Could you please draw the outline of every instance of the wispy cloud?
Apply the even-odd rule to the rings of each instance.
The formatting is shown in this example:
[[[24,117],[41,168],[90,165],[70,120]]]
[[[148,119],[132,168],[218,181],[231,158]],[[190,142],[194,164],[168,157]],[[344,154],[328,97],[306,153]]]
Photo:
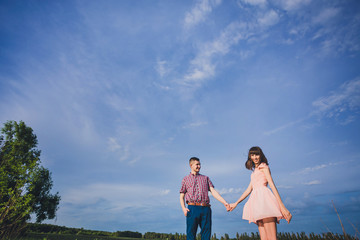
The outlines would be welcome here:
[[[321,13],[313,17],[313,23],[319,24],[326,23],[333,18],[339,14],[340,10],[341,9],[335,8],[327,8],[323,10],[322,9]]]
[[[129,145],[123,145],[119,144],[117,139],[113,137],[109,137],[108,140],[108,148],[111,152],[115,153],[119,161],[124,161],[130,158],[130,149]]]
[[[221,4],[222,0],[198,0],[195,6],[191,10],[186,13],[184,21],[184,28],[187,29],[191,28],[204,21],[208,15],[212,12],[212,10],[220,4]]]
[[[308,186],[317,185],[321,184],[321,181],[317,180],[312,180],[314,181],[305,182],[304,185],[310,185]]]
[[[215,75],[216,63],[212,60],[216,56],[222,56],[228,53],[231,47],[235,44],[241,39],[245,39],[251,35],[249,27],[246,24],[238,22],[233,22],[226,27],[222,32],[218,38],[211,42],[206,43],[201,46],[195,58],[190,62],[190,66],[187,72],[183,78],[181,84],[192,89],[196,89],[202,86],[203,82],[208,79]]]
[[[283,125],[272,130],[271,130],[264,132],[264,135],[270,136],[271,135],[293,126],[302,122],[309,118],[310,117],[304,117],[306,118],[302,118],[292,122],[287,123]]]
[[[258,5],[262,6],[267,4],[267,0],[241,0],[241,2],[245,2],[244,3],[256,6],[260,6]]]
[[[321,117],[335,118],[336,119],[341,115],[347,112],[351,116],[349,116],[344,120],[339,121],[340,124],[345,125],[355,121],[355,115],[357,115],[357,111],[360,107],[360,79],[356,78],[355,80],[349,81],[343,84],[336,90],[329,94],[329,96],[322,97],[316,100],[312,103],[314,110],[305,117],[285,124],[272,130],[264,132],[264,135],[271,135],[298,124],[303,122],[316,116]]]
[[[268,11],[262,16],[258,19],[259,25],[263,27],[266,27],[274,25],[278,22],[280,18],[277,12],[271,9],[271,10]]]
[[[233,194],[241,193],[245,190],[242,188],[224,188],[216,190],[222,195]]]
[[[182,127],[185,129],[190,128],[194,128],[203,126],[209,124],[205,121],[200,121],[196,122],[192,122]]]
[[[347,111],[352,112],[360,108],[360,78],[356,79],[351,81],[346,82],[339,87],[339,89],[333,92],[328,96],[319,98],[312,103],[315,108],[314,114],[331,118],[335,118],[341,114]]]
[[[258,11],[257,17],[248,21],[234,21],[227,25],[227,26],[219,35],[216,39],[199,45],[199,49],[195,57],[190,61],[190,65],[184,77],[180,80],[180,84],[184,86],[188,90],[193,91],[202,86],[205,81],[216,76],[216,70],[219,60],[218,58],[227,55],[233,46],[237,45],[241,39],[245,41],[251,38],[257,38],[262,39],[262,33],[272,26],[277,24],[280,18],[277,12],[271,9],[264,10]],[[248,51],[242,51],[245,52],[242,56],[248,56],[250,55]]]
[[[301,170],[295,173],[300,174],[306,174],[322,169],[330,166],[334,164],[328,163],[330,164],[323,164],[312,167],[308,167]]]
[[[307,167],[293,173],[291,174],[296,174],[303,175],[307,174],[323,169],[334,166],[344,163],[344,161],[340,162],[331,162],[324,164],[317,165],[312,167]]]
[[[169,189],[164,189],[166,190],[161,190],[160,195],[168,195],[169,194],[171,190]]]
[[[296,10],[303,6],[304,6],[310,3],[313,0],[278,0],[274,2],[277,2],[284,10],[291,11]]]
[[[158,73],[159,74],[161,78],[165,76],[168,71],[169,71],[167,67],[167,61],[162,60],[158,60],[157,63],[156,68],[155,68]]]

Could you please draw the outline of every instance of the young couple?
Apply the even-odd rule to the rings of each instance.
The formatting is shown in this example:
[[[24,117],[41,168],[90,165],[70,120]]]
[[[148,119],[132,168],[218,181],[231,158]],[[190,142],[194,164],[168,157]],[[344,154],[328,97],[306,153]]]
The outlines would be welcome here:
[[[283,203],[271,176],[267,160],[260,147],[252,147],[249,151],[247,160],[245,164],[246,168],[253,171],[251,175],[251,180],[248,187],[236,202],[231,204],[227,203],[215,189],[210,179],[206,176],[199,173],[201,167],[199,158],[194,157],[190,158],[189,162],[191,170],[191,173],[183,178],[180,191],[180,202],[183,212],[186,217],[187,233],[187,240],[195,240],[198,226],[201,228],[201,240],[209,240],[211,236],[211,215],[210,200],[207,192],[210,191],[214,198],[223,203],[227,211],[233,211],[240,202],[241,202],[251,193],[249,198],[243,209],[243,219],[248,220],[249,223],[254,222],[258,227],[261,240],[276,240],[277,229],[276,225],[280,219],[285,219],[289,224],[292,217],[291,213],[287,210]],[[268,184],[272,191],[267,187]]]

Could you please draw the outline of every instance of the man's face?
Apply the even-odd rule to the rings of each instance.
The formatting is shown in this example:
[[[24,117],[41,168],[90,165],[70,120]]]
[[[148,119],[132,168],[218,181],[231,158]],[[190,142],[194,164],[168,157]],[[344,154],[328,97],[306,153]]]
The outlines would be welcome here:
[[[194,173],[198,173],[200,171],[201,165],[199,161],[192,161],[190,165],[191,169],[192,172]]]

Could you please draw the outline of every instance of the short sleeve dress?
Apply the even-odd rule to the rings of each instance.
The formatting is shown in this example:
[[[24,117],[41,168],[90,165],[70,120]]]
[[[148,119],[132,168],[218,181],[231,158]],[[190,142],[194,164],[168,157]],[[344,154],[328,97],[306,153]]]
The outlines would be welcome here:
[[[243,210],[243,214],[242,218],[249,221],[249,223],[253,222],[255,223],[259,220],[270,217],[276,217],[278,223],[279,220],[284,218],[280,211],[280,207],[274,195],[268,187],[267,188],[268,183],[264,173],[259,169],[266,168],[270,168],[265,163],[261,163],[258,167],[254,169],[253,173],[251,174],[251,178],[252,192],[248,200],[244,206]]]

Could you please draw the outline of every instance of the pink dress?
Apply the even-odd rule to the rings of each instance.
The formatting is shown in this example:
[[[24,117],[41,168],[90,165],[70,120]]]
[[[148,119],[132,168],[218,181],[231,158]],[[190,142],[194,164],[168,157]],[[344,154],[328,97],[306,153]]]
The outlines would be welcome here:
[[[268,187],[267,188],[268,183],[264,173],[260,169],[269,167],[265,163],[261,163],[258,167],[254,169],[253,173],[251,174],[251,178],[252,192],[248,200],[244,206],[243,210],[243,214],[242,218],[249,221],[249,223],[253,222],[255,223],[259,220],[270,217],[277,217],[277,222],[284,217],[281,214],[279,205],[274,195]]]

